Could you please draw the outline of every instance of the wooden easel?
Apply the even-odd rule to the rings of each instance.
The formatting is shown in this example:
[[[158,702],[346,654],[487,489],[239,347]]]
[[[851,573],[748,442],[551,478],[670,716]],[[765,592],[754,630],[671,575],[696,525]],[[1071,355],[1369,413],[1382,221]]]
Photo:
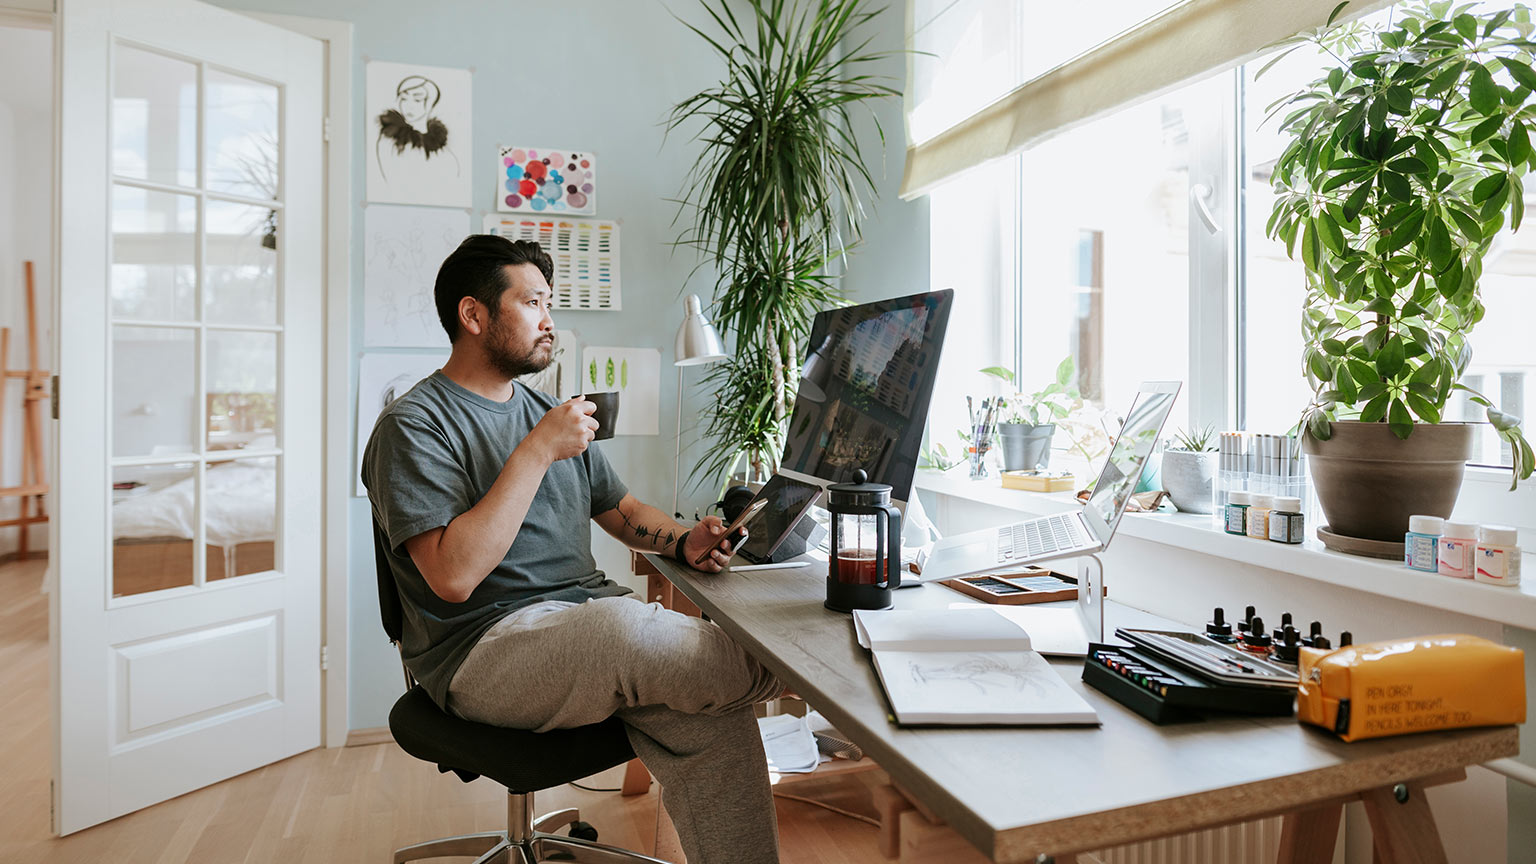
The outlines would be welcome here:
[[[13,378],[24,380],[22,414],[23,430],[21,483],[17,486],[0,487],[0,499],[19,498],[21,502],[19,517],[0,521],[0,528],[15,526],[20,530],[17,558],[22,561],[29,557],[29,526],[48,522],[43,496],[50,490],[45,476],[40,402],[49,398],[48,388],[49,372],[38,368],[37,346],[35,281],[33,261],[24,263],[27,314],[28,366],[23,370],[9,370],[8,365],[10,334],[9,328],[0,328],[0,387]],[[4,399],[0,393],[0,429],[3,429]],[[0,455],[3,455],[3,438],[0,438]],[[5,464],[0,457],[0,469]]]

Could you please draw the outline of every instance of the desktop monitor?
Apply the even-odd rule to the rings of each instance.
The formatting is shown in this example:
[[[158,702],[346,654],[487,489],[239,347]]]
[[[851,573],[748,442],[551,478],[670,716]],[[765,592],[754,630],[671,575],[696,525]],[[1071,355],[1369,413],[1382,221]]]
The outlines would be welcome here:
[[[954,292],[948,289],[824,311],[815,316],[780,469],[782,474],[822,486],[851,481],[856,470],[863,469],[871,481],[891,485],[894,501],[909,501]]]

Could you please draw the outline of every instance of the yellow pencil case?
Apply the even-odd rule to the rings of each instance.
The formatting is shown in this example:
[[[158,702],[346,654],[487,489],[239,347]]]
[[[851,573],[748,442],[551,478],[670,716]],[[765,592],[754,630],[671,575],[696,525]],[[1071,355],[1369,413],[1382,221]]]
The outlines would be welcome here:
[[[1301,648],[1299,669],[1298,720],[1329,729],[1347,741],[1427,731],[1525,722],[1526,710],[1523,651],[1474,636],[1450,634],[1382,641],[1330,650]]]

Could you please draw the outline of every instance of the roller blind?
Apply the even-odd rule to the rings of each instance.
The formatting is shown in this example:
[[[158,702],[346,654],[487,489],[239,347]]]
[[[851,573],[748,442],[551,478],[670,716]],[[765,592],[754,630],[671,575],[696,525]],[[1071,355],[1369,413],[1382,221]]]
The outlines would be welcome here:
[[[1254,58],[1266,44],[1323,24],[1340,0],[1086,0],[1076,3],[1047,4],[1022,0],[907,0],[908,77],[905,102],[908,144],[901,196],[913,199],[967,169],[1005,156],[1116,109]],[[1350,18],[1387,5],[1390,0],[1355,0],[1339,17]]]

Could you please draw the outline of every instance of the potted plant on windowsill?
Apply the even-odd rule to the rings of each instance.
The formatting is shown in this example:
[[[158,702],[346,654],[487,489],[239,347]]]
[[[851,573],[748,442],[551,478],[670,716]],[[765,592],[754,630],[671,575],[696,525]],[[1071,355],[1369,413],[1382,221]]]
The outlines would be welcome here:
[[[1054,381],[1041,390],[1029,395],[1018,393],[1004,398],[1001,417],[997,429],[997,439],[1003,456],[1004,470],[1042,470],[1049,466],[1052,439],[1056,430],[1055,421],[1066,418],[1082,398],[1072,383],[1075,375],[1075,367],[1072,357],[1068,355],[1056,368]],[[1001,379],[1011,385],[1015,383],[1015,373],[1003,367],[994,366],[979,370],[985,374]]]
[[[1165,449],[1161,463],[1163,487],[1177,508],[1182,512],[1208,514],[1213,511],[1212,486],[1215,467],[1214,455],[1216,448],[1212,446],[1213,428],[1208,426],[1194,431],[1182,430],[1175,435],[1174,443]]]
[[[1524,215],[1522,175],[1536,163],[1531,139],[1536,113],[1528,10],[1518,8],[1481,16],[1463,13],[1446,20],[1450,3],[1398,7],[1385,25],[1332,24],[1345,3],[1335,9],[1327,27],[1286,41],[1316,44],[1339,58],[1341,64],[1274,107],[1282,131],[1292,138],[1272,172],[1277,198],[1266,230],[1306,267],[1303,369],[1315,393],[1301,420],[1315,485],[1332,534],[1401,543],[1410,514],[1451,515],[1475,429],[1470,424],[1443,422],[1453,395],[1465,391],[1514,453],[1514,483],[1531,475],[1536,459],[1517,418],[1498,411],[1487,398],[1460,383],[1471,359],[1470,333],[1486,312],[1478,292],[1483,260],[1500,228],[1518,229]]]

